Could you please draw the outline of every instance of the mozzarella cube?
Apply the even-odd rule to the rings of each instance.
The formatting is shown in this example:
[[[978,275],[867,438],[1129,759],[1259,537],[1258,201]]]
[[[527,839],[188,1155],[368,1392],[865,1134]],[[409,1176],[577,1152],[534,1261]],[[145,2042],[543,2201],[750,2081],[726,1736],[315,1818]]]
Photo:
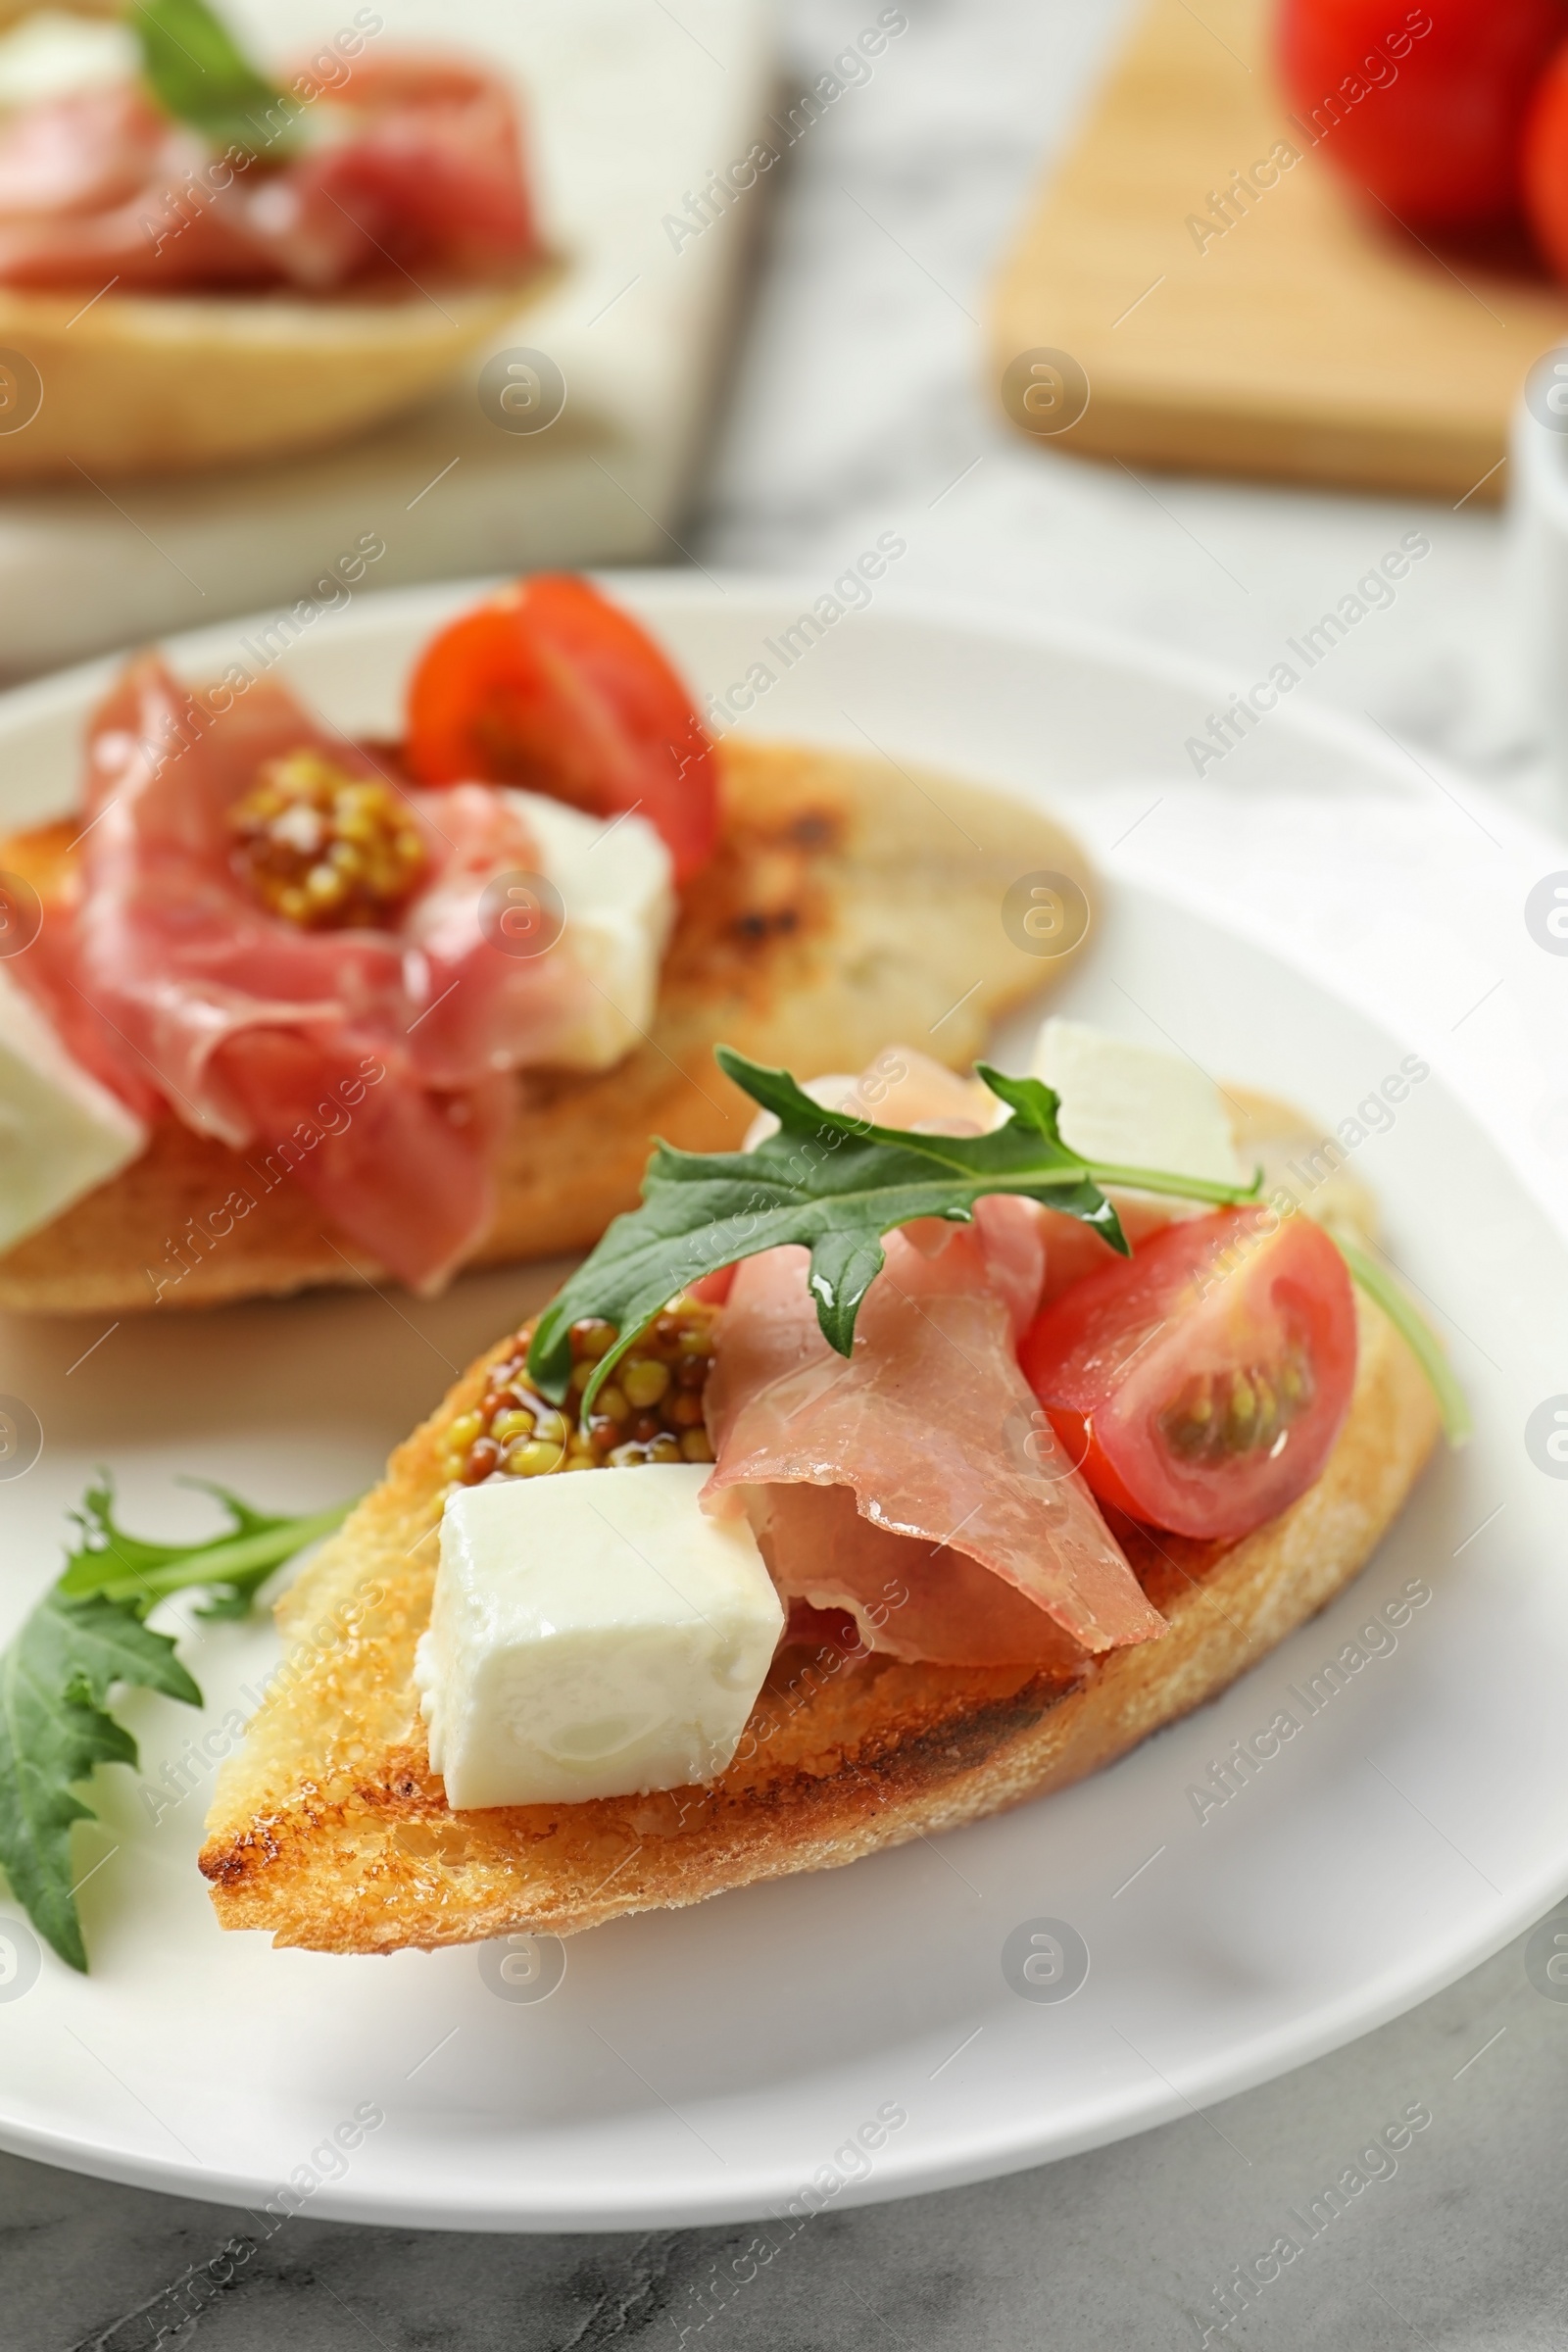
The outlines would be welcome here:
[[[137,39],[127,24],[99,22],[48,6],[24,14],[0,39],[0,111],[24,108],[87,90],[134,80],[142,68]]]
[[[69,1055],[46,1016],[0,962],[0,1250],[42,1226],[140,1154],[148,1141],[145,1124]]]
[[[1064,1143],[1087,1159],[1102,1165],[1140,1167],[1225,1184],[1245,1184],[1250,1176],[1238,1159],[1226,1105],[1217,1086],[1199,1066],[1182,1055],[1154,1050],[1066,1018],[1052,1015],[1041,1026],[1031,1063],[1032,1073],[1054,1089],[1059,1098],[1059,1128]]]
[[[517,790],[509,793],[538,845],[543,872],[561,894],[566,921],[558,947],[584,976],[580,1006],[569,1028],[549,1043],[538,1058],[563,1066],[589,1069],[610,1068],[642,1040],[653,1018],[663,956],[673,923],[675,907],[670,853],[653,826],[636,812],[608,820],[543,795]]]
[[[783,1630],[783,1609],[745,1517],[711,1519],[698,1506],[708,1465],[654,1464],[495,1481],[452,1494],[445,1508],[431,1626],[419,1642],[416,1670],[432,1759],[453,1809],[578,1801],[679,1787],[710,1779],[729,1764]]]

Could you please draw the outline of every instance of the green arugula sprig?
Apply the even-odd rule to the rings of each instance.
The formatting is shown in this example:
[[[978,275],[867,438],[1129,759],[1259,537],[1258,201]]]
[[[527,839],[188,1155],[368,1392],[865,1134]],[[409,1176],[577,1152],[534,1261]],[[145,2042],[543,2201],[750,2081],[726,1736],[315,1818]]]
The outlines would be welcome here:
[[[1090,1163],[1061,1141],[1056,1094],[1037,1079],[1016,1079],[981,1063],[977,1074],[1008,1109],[1006,1121],[983,1135],[958,1138],[883,1128],[814,1102],[793,1077],[720,1045],[715,1055],[726,1075],[780,1121],[779,1129],[752,1152],[699,1154],[656,1143],[645,1180],[642,1207],[619,1216],[539,1320],[527,1364],[543,1394],[564,1400],[571,1374],[570,1326],[580,1319],[602,1319],[617,1326],[617,1341],[599,1362],[582,1397],[584,1416],[615,1366],[673,1296],[702,1276],[784,1243],[810,1249],[809,1285],[823,1336],[840,1354],[850,1355],[859,1305],[884,1261],[883,1237],[896,1227],[928,1215],[967,1223],[980,1198],[1016,1194],[1076,1216],[1126,1255],[1126,1238],[1102,1187],[1113,1186],[1230,1205],[1254,1200],[1260,1179],[1244,1189],[1148,1169]]]
[[[577,1320],[600,1319],[616,1326],[617,1341],[599,1361],[582,1396],[582,1415],[651,1322],[682,1289],[703,1276],[783,1243],[810,1249],[809,1284],[823,1336],[840,1354],[850,1355],[859,1305],[884,1261],[882,1238],[896,1227],[925,1215],[967,1222],[982,1196],[1014,1193],[1080,1218],[1124,1255],[1129,1248],[1104,1187],[1145,1191],[1222,1205],[1255,1200],[1263,1178],[1243,1189],[1144,1168],[1090,1163],[1063,1143],[1058,1128],[1059,1098],[1039,1080],[1011,1078],[982,1063],[976,1073],[1009,1110],[1006,1121],[982,1136],[955,1138],[882,1128],[816,1103],[792,1077],[720,1045],[715,1057],[728,1076],[781,1124],[753,1152],[701,1154],[655,1144],[639,1209],[619,1216],[540,1318],[529,1352],[528,1370],[542,1394],[564,1401],[571,1372],[570,1328]],[[1436,1395],[1448,1444],[1460,1447],[1473,1432],[1468,1405],[1441,1343],[1397,1281],[1353,1237],[1325,1221],[1353,1280],[1382,1308],[1412,1349]]]
[[[231,1522],[225,1534],[193,1544],[145,1542],[126,1533],[113,1518],[113,1486],[103,1472],[85,1493],[81,1508],[70,1516],[81,1532],[79,1543],[70,1552],[57,1591],[69,1600],[98,1595],[115,1602],[133,1604],[143,1617],[159,1601],[186,1589],[205,1588],[209,1599],[195,1614],[208,1619],[240,1618],[248,1612],[258,1589],[276,1568],[308,1544],[335,1529],[350,1506],[340,1505],[303,1516],[262,1514],[221,1485],[196,1478],[181,1478],[174,1483],[214,1494]]]
[[[83,1972],[87,1966],[70,1861],[71,1828],[93,1811],[74,1790],[102,1763],[138,1764],[137,1742],[108,1710],[116,1686],[140,1686],[194,1706],[203,1703],[199,1688],[175,1655],[174,1640],[147,1629],[145,1618],[162,1600],[197,1588],[207,1595],[197,1614],[210,1619],[242,1617],[272,1571],[341,1523],[349,1503],[297,1518],[261,1513],[224,1488],[189,1479],[220,1499],[231,1524],[220,1537],[193,1544],[155,1544],[129,1535],[116,1523],[111,1481],[101,1472],[73,1517],[80,1533],[62,1576],[42,1597],[0,1657],[0,1868],[34,1926],[66,1962]]]
[[[130,0],[127,17],[139,42],[143,77],[154,99],[167,115],[203,132],[215,146],[252,156],[285,148],[299,105],[270,82],[246,56],[224,24],[203,0]]]

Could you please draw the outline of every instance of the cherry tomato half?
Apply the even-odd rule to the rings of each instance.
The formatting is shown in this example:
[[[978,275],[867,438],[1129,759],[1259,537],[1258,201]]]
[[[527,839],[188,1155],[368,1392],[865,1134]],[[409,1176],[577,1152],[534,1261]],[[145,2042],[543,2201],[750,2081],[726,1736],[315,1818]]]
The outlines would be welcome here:
[[[606,816],[635,808],[655,826],[671,852],[678,883],[686,880],[711,856],[719,824],[717,772],[712,747],[683,684],[660,649],[635,621],[579,576],[541,574],[526,578],[453,622],[427,645],[409,686],[406,760],[414,775],[428,786],[477,780],[521,786]]]
[[[1316,151],[1414,227],[1493,226],[1517,213],[1520,203],[1519,140],[1534,82],[1568,28],[1561,0],[1433,0],[1430,7],[1401,8],[1393,0],[1286,0],[1279,21],[1279,56],[1289,99]]]
[[[1167,1226],[1119,1262],[1077,1283],[1038,1316],[1019,1349],[1022,1368],[1057,1433],[1098,1497],[1143,1521],[1194,1538],[1235,1541],[1280,1512],[1317,1479],[1348,1407],[1356,1361],[1356,1314],[1348,1270],[1330,1239],[1300,1213],[1281,1223],[1272,1210],[1241,1207]]]

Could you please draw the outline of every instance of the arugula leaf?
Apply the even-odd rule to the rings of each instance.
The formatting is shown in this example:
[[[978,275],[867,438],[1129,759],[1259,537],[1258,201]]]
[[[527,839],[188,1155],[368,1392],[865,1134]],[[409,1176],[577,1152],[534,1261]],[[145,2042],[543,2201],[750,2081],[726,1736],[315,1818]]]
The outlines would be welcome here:
[[[982,1063],[977,1074],[1008,1108],[1008,1119],[985,1135],[957,1138],[888,1129],[815,1103],[792,1077],[720,1045],[715,1056],[728,1077],[780,1120],[779,1130],[752,1152],[701,1154],[656,1144],[645,1180],[642,1207],[619,1216],[540,1318],[529,1352],[529,1373],[545,1395],[564,1400],[571,1374],[570,1326],[579,1319],[601,1318],[617,1326],[617,1342],[600,1360],[582,1397],[582,1414],[641,1333],[677,1293],[704,1275],[781,1244],[802,1244],[811,1250],[808,1281],[823,1335],[839,1353],[850,1354],[859,1305],[884,1261],[883,1235],[926,1215],[967,1222],[982,1196],[1016,1193],[1079,1217],[1126,1255],[1126,1238],[1102,1187],[1108,1184],[1226,1204],[1252,1199],[1258,1187],[1237,1188],[1147,1169],[1092,1165],[1061,1142],[1056,1095],[1039,1080],[1011,1078]]]
[[[202,1704],[200,1689],[177,1658],[173,1639],[149,1631],[143,1620],[158,1603],[178,1591],[207,1588],[206,1617],[243,1616],[259,1587],[284,1560],[339,1524],[350,1505],[290,1519],[260,1513],[225,1489],[191,1479],[220,1499],[231,1523],[228,1534],[201,1544],[154,1544],[127,1534],[115,1521],[112,1484],[101,1472],[73,1515],[82,1534],[60,1580],[42,1597],[0,1657],[0,1867],[33,1924],[68,1964],[85,1972],[87,1960],[74,1895],[70,1849],[73,1824],[95,1815],[73,1788],[104,1762],[138,1763],[136,1741],[109,1713],[110,1691],[119,1685],[142,1686],[193,1706]]]
[[[138,1763],[136,1742],[105,1709],[109,1688],[117,1682],[152,1688],[190,1704],[200,1704],[200,1690],[175,1658],[173,1641],[148,1631],[130,1610],[102,1599],[72,1603],[55,1588],[45,1594],[0,1658],[0,1860],[13,1890],[41,1934],[68,1964],[85,1973],[87,1961],[74,1896],[69,1836],[74,1821],[93,1818],[92,1809],[73,1792],[72,1784],[86,1780],[100,1762]]]
[[[132,0],[129,17],[140,45],[143,76],[155,100],[168,115],[200,130],[220,149],[234,148],[251,157],[283,145],[288,134],[269,125],[269,118],[278,109],[290,128],[299,110],[295,102],[268,80],[244,54],[230,32],[204,0]]]
[[[86,1490],[80,1509],[71,1515],[82,1532],[81,1542],[70,1552],[59,1591],[75,1599],[92,1593],[136,1605],[141,1615],[169,1594],[197,1586],[210,1588],[209,1601],[196,1613],[211,1620],[245,1616],[256,1591],[278,1566],[318,1537],[332,1532],[345,1513],[340,1506],[304,1518],[261,1514],[223,1487],[196,1478],[176,1482],[213,1494],[223,1505],[232,1525],[227,1536],[192,1544],[147,1543],[121,1530],[113,1516],[113,1489],[104,1473]]]

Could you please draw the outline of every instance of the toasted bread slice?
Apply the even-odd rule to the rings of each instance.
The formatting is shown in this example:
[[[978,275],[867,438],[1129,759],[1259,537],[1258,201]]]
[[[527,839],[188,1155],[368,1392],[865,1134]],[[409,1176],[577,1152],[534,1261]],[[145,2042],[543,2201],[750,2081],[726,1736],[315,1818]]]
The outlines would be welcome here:
[[[1359,1298],[1359,1363],[1350,1412],[1320,1479],[1286,1512],[1235,1545],[1200,1544],[1117,1524],[1128,1557],[1170,1630],[1160,1639],[1099,1658],[1069,1682],[1015,1669],[964,1670],[787,1648],[779,1653],[730,1769],[713,1784],[650,1796],[454,1814],[431,1769],[412,1677],[416,1642],[428,1621],[438,1549],[440,1431],[479,1396],[490,1354],[464,1377],[280,1605],[286,1659],[239,1752],[220,1772],[201,1861],[222,1926],[269,1930],[277,1943],[352,1953],[467,1941],[529,1929],[566,1935],[630,1911],[687,1904],[757,1880],[847,1863],[875,1849],[971,1821],[1084,1777],[1224,1690],[1354,1577],[1401,1507],[1440,1432],[1434,1396],[1407,1346],[1377,1307]]]
[[[445,292],[440,306],[421,297],[323,302],[270,295],[105,296],[84,315],[80,289],[58,294],[0,288],[0,338],[29,361],[46,391],[29,422],[0,438],[0,481],[11,484],[151,475],[165,476],[275,459],[332,446],[429,397],[467,359],[557,282],[561,270],[553,265],[531,280],[510,287]]]
[[[43,392],[31,418],[0,437],[0,483],[37,482],[178,474],[274,459],[332,446],[427,398],[468,359],[559,282],[562,265],[551,260],[512,286],[442,290],[440,302],[416,292],[379,298],[321,300],[277,293],[87,296],[80,287],[58,292],[0,287],[0,344],[24,355]]]
[[[890,1038],[901,1037],[956,1066],[971,1061],[998,1014],[1059,975],[1071,957],[1033,954],[1004,927],[1003,899],[1015,879],[1043,870],[1064,872],[1091,891],[1084,856],[1056,824],[1028,806],[946,777],[912,774],[887,761],[798,747],[730,740],[721,748],[724,834],[714,861],[690,892],[666,960],[655,1021],[646,1043],[609,1072],[521,1071],[502,1158],[499,1217],[470,1262],[483,1266],[586,1249],[637,1198],[653,1137],[699,1151],[735,1148],[756,1107],[714,1066],[711,1048],[723,1040],[760,1059],[809,1071],[861,1068]],[[239,1154],[168,1118],[138,1160],[0,1257],[0,1309],[111,1313],[290,1293],[309,1286],[383,1278],[383,1270],[290,1182],[266,1190]],[[70,886],[69,822],[0,843],[0,865],[31,882],[47,906]],[[238,1183],[255,1201],[220,1244],[191,1245]]]

